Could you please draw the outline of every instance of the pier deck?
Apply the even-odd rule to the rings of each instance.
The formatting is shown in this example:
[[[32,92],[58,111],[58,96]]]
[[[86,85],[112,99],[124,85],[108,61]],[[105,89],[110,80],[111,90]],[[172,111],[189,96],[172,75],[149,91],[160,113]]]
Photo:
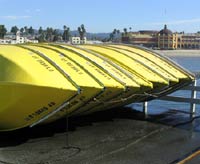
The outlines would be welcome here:
[[[70,119],[69,122],[68,143],[66,143],[65,120],[62,120],[54,124],[48,125],[41,127],[35,127],[32,129],[24,129],[23,131],[12,133],[5,133],[0,135],[0,163],[11,164],[62,164],[66,163],[73,164],[113,164],[127,164],[131,163],[138,164],[144,164],[148,163],[159,164],[163,164],[176,163],[183,160],[186,164],[200,162],[200,154],[198,153],[200,146],[200,119],[198,117],[191,122],[188,114],[180,113],[176,111],[172,111],[155,116],[151,116],[146,120],[143,119],[143,114],[127,108],[125,109],[116,109],[115,112],[111,111],[108,111],[84,117]]]

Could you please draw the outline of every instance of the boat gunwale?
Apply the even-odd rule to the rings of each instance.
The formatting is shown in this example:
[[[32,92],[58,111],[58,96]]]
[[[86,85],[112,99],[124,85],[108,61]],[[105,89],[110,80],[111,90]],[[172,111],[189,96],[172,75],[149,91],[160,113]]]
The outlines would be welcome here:
[[[117,70],[123,74],[124,74],[135,83],[139,86],[141,86],[138,82],[131,77],[130,72],[129,74],[126,70],[126,73],[124,69],[123,71],[122,68],[114,63],[110,60],[107,58],[105,58],[105,57],[98,54],[94,52],[84,48],[77,46],[73,46],[76,48],[80,50],[84,51],[93,55],[98,58],[99,58],[104,61],[105,61],[115,68]],[[70,44],[69,47],[72,47]]]
[[[82,92],[80,86],[78,86],[74,80],[72,80],[70,76],[59,66],[53,61],[44,54],[38,51],[36,51],[27,47],[25,47],[21,45],[17,45],[17,47],[21,47],[19,48],[25,49],[32,52],[36,54],[46,61],[50,64],[55,68],[56,68],[56,70],[60,72],[68,81],[69,79],[69,81],[77,90],[79,95],[81,92]]]
[[[75,94],[72,96],[71,96],[66,100],[63,102],[59,104],[62,104],[58,106],[58,107],[47,114],[43,116],[42,116],[34,121],[32,123],[28,122],[25,124],[24,124],[21,126],[13,128],[5,129],[4,130],[0,129],[0,132],[4,132],[17,130],[23,128],[28,127],[32,127],[38,124],[39,123],[41,123],[40,119],[41,121],[42,119],[42,122],[46,120],[47,119],[46,117],[50,115],[51,115],[51,113],[55,114],[64,108],[63,106],[62,108],[63,104],[67,103],[65,104],[67,105],[69,103],[79,95],[76,90],[71,90],[69,89],[71,91],[77,93]],[[61,89],[57,88],[50,87],[44,86],[37,86],[33,85],[25,84],[25,86],[32,87],[50,88],[59,90],[63,90],[63,91],[67,90],[67,89],[59,88]],[[10,83],[7,84],[11,85]],[[21,86],[21,85],[22,84],[18,85]],[[45,120],[43,119],[46,118]]]
[[[85,102],[82,104],[80,105],[84,106],[86,105],[91,101],[92,101],[97,97],[103,94],[106,89],[106,88],[100,80],[99,80],[93,75],[88,71],[81,65],[79,64],[75,61],[69,57],[69,56],[62,52],[56,49],[49,47],[49,45],[45,46],[46,45],[37,45],[38,48],[39,47],[51,50],[58,53],[63,55],[63,56],[67,58],[76,64],[87,73],[90,74],[88,75],[92,77],[90,78],[94,78],[94,79],[102,88],[102,90],[94,96],[93,96]],[[75,112],[79,112],[80,107],[77,107],[77,108],[69,113],[70,115],[74,113]],[[36,46],[36,45],[32,45],[35,46]]]
[[[144,81],[148,84],[148,86],[139,84],[139,83],[135,81],[131,75],[132,74],[127,71],[128,70],[123,71],[122,69],[125,69],[120,67],[121,66],[118,66],[114,63],[112,63],[114,67],[117,67],[115,68],[121,70],[121,72],[125,74],[130,78],[136,83],[140,86],[143,87],[141,86],[147,87],[152,89],[153,87],[151,82],[145,79],[141,78],[141,77],[136,75],[137,77]],[[77,46],[75,47],[81,50],[85,51],[92,54],[96,54],[96,53],[87,49],[81,47],[77,47]],[[72,47],[74,46],[68,45],[66,46]],[[64,47],[62,45],[61,47],[65,48],[65,44]],[[102,55],[102,57],[104,61],[104,57]],[[71,49],[68,50],[71,51]],[[60,46],[59,44],[58,46]]]
[[[80,53],[66,47],[54,45],[55,44],[51,45],[49,44],[48,46],[50,45],[51,46],[57,47],[59,50],[59,48],[64,50],[69,51],[76,54],[80,57],[86,60],[90,60],[89,61],[92,59],[89,59],[84,55]],[[124,92],[128,89],[128,86],[121,85],[125,87],[124,89],[127,89],[125,90],[124,90],[121,92],[117,94],[116,94],[110,98],[109,98],[106,100],[105,101],[114,99],[118,97],[124,93],[126,93]],[[42,47],[48,49],[48,48],[52,50],[53,51],[64,54],[65,53],[63,53],[58,50],[56,51],[55,49],[48,47],[45,47],[45,45],[41,46],[43,45],[39,46],[40,47]],[[97,66],[98,69],[100,69],[107,74],[108,73],[104,71],[106,70],[102,67],[103,68],[99,68],[99,65],[95,62],[94,64],[93,62],[95,61],[91,61],[95,66]],[[102,94],[104,93],[103,92],[101,93],[100,93],[93,98],[87,101],[86,104],[87,104],[93,99],[101,95]],[[72,113],[72,116],[74,112],[76,112],[74,113],[79,112],[79,110],[75,110],[71,112],[70,111],[70,116]],[[111,76],[114,80],[118,81],[114,78],[116,77],[114,77],[109,74],[107,75]],[[116,88],[112,86],[112,87],[110,86],[110,88]],[[85,111],[91,110],[89,109]],[[85,112],[84,110],[82,113]],[[100,102],[99,105],[101,104]],[[105,88],[106,90],[106,87]]]
[[[169,79],[165,77],[159,73],[155,70],[151,68],[151,67],[146,65],[145,63],[138,60],[126,54],[115,49],[110,48],[106,46],[107,47],[104,47],[100,45],[91,45],[94,46],[99,47],[113,51],[121,54],[131,59],[145,67],[150,70],[154,73],[161,77],[162,78],[167,82],[169,83]]]
[[[126,84],[122,82],[117,78],[116,80],[116,77],[109,73],[110,72],[106,70],[101,66],[97,63],[91,59],[87,57],[83,54],[75,51],[64,46],[61,45],[49,44],[58,48],[60,48],[64,50],[69,51],[72,53],[74,53],[85,60],[89,61],[90,62],[94,65],[100,70],[109,76],[115,81],[116,81],[121,84],[124,88],[124,91],[126,91]]]
[[[113,57],[109,57],[111,58],[115,61],[121,65],[124,65],[125,68],[123,69],[128,69],[128,68],[132,71],[128,71],[131,72],[135,75],[137,75],[137,77],[138,77],[146,82],[146,80],[149,84],[149,82],[152,83],[154,84],[152,85],[156,84],[165,85],[169,85],[169,81],[167,79],[167,81],[164,79],[163,79],[160,77],[163,81],[164,82],[158,81],[151,81],[154,79],[150,79],[152,80],[146,78],[139,73],[134,70],[130,67],[125,65],[125,64],[120,61],[113,58]],[[98,51],[92,50],[92,51],[103,55],[107,56],[109,56],[104,53]],[[142,65],[147,71],[149,71],[147,67],[146,69],[146,67]],[[156,73],[153,74],[158,75]]]
[[[113,48],[114,49],[118,49],[132,53],[137,55],[140,56],[140,57],[150,61],[150,62],[154,64],[158,67],[163,71],[167,72],[167,74],[168,74],[175,79],[177,79],[177,83],[179,79],[180,78],[178,78],[171,73],[166,69],[162,67],[158,64],[152,60],[149,60],[147,57],[143,56],[140,54],[136,52],[134,52],[130,50],[123,48],[119,47],[115,47],[111,45],[107,45],[106,47],[108,47],[112,49]]]
[[[87,76],[91,76],[91,78],[93,78],[102,88],[102,90],[105,90],[105,87],[103,83],[91,73],[80,64],[70,57],[64,53],[56,49],[49,47],[44,46],[46,45],[37,45],[37,47],[40,47],[48,49],[58,53],[62,55],[73,62],[77,65],[89,75]],[[35,46],[36,48],[36,45],[32,45]],[[47,46],[49,46],[48,44]]]
[[[176,66],[176,69],[186,76],[188,76],[192,79],[190,80],[194,80],[194,76],[195,77],[193,73],[189,71],[177,63],[173,61],[173,60],[166,56],[162,54],[155,51],[156,50],[151,50],[142,46],[136,45],[132,45],[121,43],[123,44],[118,43],[120,44],[116,44],[112,43],[113,44],[107,44],[110,45],[118,45],[127,46],[127,47],[139,49],[151,54],[161,59],[162,61],[162,59],[167,63],[170,65],[171,63],[175,68]],[[105,45],[107,45],[106,43]]]

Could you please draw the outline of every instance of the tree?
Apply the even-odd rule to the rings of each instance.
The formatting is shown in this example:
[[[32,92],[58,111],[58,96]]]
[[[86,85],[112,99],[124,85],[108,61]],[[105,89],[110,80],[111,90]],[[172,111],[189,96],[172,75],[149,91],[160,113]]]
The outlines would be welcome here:
[[[123,29],[125,34],[127,34],[127,28],[125,28]]]
[[[83,24],[79,27],[78,26],[78,30],[80,37],[80,39],[83,40],[86,32],[86,30]]]
[[[124,37],[127,37],[128,32],[127,28],[125,28],[123,29],[124,33],[122,33]]]
[[[17,26],[13,26],[13,28],[12,26],[10,32],[14,33],[15,34],[16,34],[18,30],[19,30]]]
[[[34,34],[34,30],[31,25],[29,29],[28,27],[28,34],[34,35],[32,34]]]
[[[0,38],[4,38],[5,34],[6,34],[7,30],[4,25],[0,25]]]
[[[112,33],[112,40],[113,40],[119,37],[120,31],[121,30],[114,29]]]
[[[132,29],[132,28],[133,27],[129,27],[130,33]]]
[[[70,33],[70,28],[65,25],[63,27],[64,30],[63,35],[62,37],[65,42],[68,41],[69,41]]]
[[[114,29],[113,31],[113,35],[115,35],[117,33],[117,29]]]
[[[45,42],[46,41],[45,38],[45,32],[41,33],[43,34],[39,34],[41,35],[37,38],[39,42]]]
[[[113,31],[111,34],[110,32],[110,40],[113,41],[114,37]]]
[[[41,26],[38,31],[39,34],[41,35],[43,32],[43,30]]]
[[[46,32],[46,40],[48,41],[52,41],[53,39],[53,30],[54,32],[53,28],[49,27],[47,27]]]
[[[54,35],[53,38],[53,42],[55,42],[59,40],[59,36],[58,35]]]
[[[39,37],[37,38],[39,42],[45,42],[46,34],[45,30],[41,29],[43,28],[41,26],[38,30]]]
[[[21,28],[20,31],[22,33],[24,33],[24,28]]]
[[[26,26],[25,25],[24,30],[25,34],[28,34],[28,27]]]

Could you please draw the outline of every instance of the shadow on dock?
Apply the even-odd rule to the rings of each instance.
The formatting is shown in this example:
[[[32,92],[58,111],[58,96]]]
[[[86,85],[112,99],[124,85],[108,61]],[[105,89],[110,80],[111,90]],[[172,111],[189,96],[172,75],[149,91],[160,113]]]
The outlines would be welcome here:
[[[129,107],[124,107],[120,108],[110,110],[94,113],[90,115],[83,116],[77,117],[73,117],[69,118],[68,122],[68,126],[67,126],[66,122],[66,118],[61,119],[53,123],[38,126],[31,128],[26,128],[10,132],[1,132],[0,135],[0,147],[16,146],[26,142],[27,140],[32,139],[42,138],[49,137],[53,136],[58,133],[64,133],[67,131],[66,127],[68,127],[68,132],[69,131],[75,131],[77,127],[92,126],[94,122],[95,123],[98,123],[107,121],[111,122],[115,119],[124,119],[146,121],[154,123],[183,128],[186,129],[191,130],[191,125],[187,126],[187,124],[195,120],[191,120],[188,116],[188,113],[183,113],[179,111],[173,110],[157,115],[151,115],[146,119],[144,118],[144,114]],[[199,120],[197,124],[200,124]]]
[[[93,126],[91,125],[96,122],[113,121],[113,119],[118,118],[124,118],[128,119],[143,120],[143,113],[140,112],[132,109],[123,107],[123,108],[114,109],[106,111],[99,112],[89,115],[69,118],[68,122],[68,126],[67,125],[66,118],[61,119],[49,124],[44,125],[40,125],[32,128],[24,128],[19,130],[8,132],[0,132],[0,147],[15,146],[16,146],[25,142],[30,139],[49,137],[53,136],[56,133],[63,133],[67,131],[66,127],[68,127],[68,132],[69,131],[75,131],[77,127],[89,126]]]

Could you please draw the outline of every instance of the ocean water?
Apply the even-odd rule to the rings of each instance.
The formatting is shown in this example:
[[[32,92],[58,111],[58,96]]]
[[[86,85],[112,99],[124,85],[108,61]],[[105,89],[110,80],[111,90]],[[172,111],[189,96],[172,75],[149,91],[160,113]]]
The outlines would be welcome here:
[[[174,102],[170,101],[154,100],[153,100],[148,102],[148,110],[149,114],[159,114],[172,110],[178,110],[186,112],[190,112],[190,104],[186,103]],[[200,56],[196,57],[175,56],[169,58],[171,58],[171,59],[183,67],[192,72],[200,72]],[[170,95],[184,97],[191,97],[191,91],[186,91],[180,90]],[[142,109],[142,104],[140,103],[129,104],[134,109],[141,111]],[[199,115],[200,115],[200,105],[196,105],[196,114]],[[200,98],[200,92],[197,92],[197,98]],[[200,86],[200,80],[198,80],[196,84]]]

